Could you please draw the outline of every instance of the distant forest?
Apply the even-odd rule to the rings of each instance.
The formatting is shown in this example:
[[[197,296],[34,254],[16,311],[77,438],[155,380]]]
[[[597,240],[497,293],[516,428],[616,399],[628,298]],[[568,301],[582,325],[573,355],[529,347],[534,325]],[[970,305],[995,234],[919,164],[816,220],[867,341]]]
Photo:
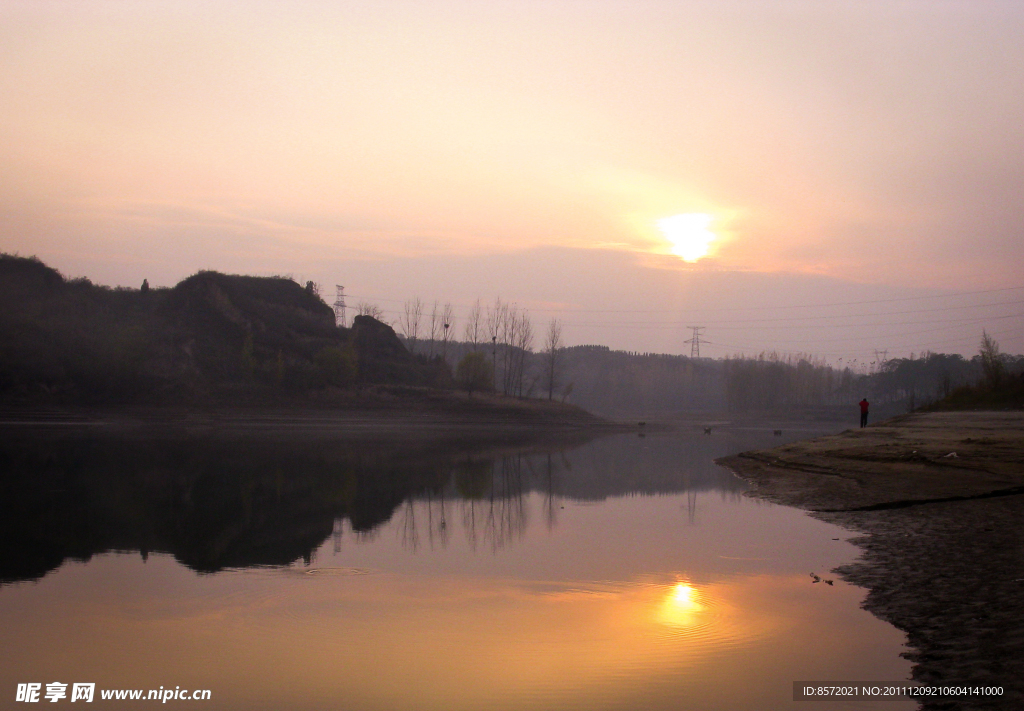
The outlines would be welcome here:
[[[538,340],[528,312],[501,300],[483,309],[478,302],[457,337],[451,306],[435,304],[428,314],[419,299],[409,302],[396,332],[372,306],[361,304],[351,326],[340,325],[313,282],[302,285],[287,277],[252,277],[200,272],[167,289],[103,287],[84,279],[69,280],[37,259],[0,254],[0,402],[107,405],[215,402],[250,403],[314,401],[325,393],[348,391],[374,384],[445,390],[492,391],[508,397],[558,399],[611,418],[661,418],[692,413],[766,414],[829,418],[851,411],[863,396],[871,400],[876,417],[897,414],[924,406],[975,407],[1024,407],[1024,356],[1001,355],[997,344],[984,334],[975,357],[932,353],[881,362],[871,374],[835,368],[814,357],[764,353],[759,356],[718,359],[614,351],[599,345],[563,347],[559,323],[553,319]]]
[[[555,391],[559,396],[593,413],[615,418],[656,418],[699,413],[768,414],[830,419],[856,412],[856,403],[866,396],[877,416],[888,417],[949,400],[949,406],[1020,407],[1024,402],[1024,356],[995,355],[996,368],[986,367],[986,359],[980,354],[968,359],[956,354],[923,353],[917,357],[890,359],[869,375],[846,368],[838,369],[810,356],[795,356],[766,352],[754,358],[695,359],[686,356],[615,351],[605,346],[590,345],[561,348]],[[524,394],[531,397],[544,396],[548,353],[528,353]],[[458,358],[472,346],[457,342],[447,346],[452,358]],[[996,384],[995,393],[989,393],[988,383]],[[1002,374],[992,380],[991,372]]]
[[[454,340],[455,325],[450,304],[434,303],[429,310],[417,299],[407,302],[397,325],[405,346],[419,354],[442,358],[453,366],[470,354],[481,354],[493,370],[493,384],[503,394],[527,397],[558,397],[599,415],[614,418],[661,418],[698,413],[720,413],[808,417],[826,419],[852,417],[859,399],[868,398],[877,419],[945,402],[950,407],[1024,407],[1024,357],[1000,354],[998,345],[983,333],[978,354],[972,357],[925,352],[916,357],[891,359],[876,364],[870,374],[833,366],[810,354],[793,355],[764,352],[757,356],[716,359],[612,350],[600,345],[562,347],[559,321],[550,320],[541,344],[536,344],[535,331],[525,310],[499,300],[484,308],[477,302],[463,326],[464,341]],[[372,307],[361,303],[359,312],[381,314]]]

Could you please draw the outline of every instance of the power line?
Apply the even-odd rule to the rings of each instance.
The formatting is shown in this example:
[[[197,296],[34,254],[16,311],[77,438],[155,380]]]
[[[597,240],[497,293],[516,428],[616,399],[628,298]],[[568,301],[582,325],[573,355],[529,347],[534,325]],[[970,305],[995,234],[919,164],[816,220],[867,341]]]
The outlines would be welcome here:
[[[898,350],[923,350],[933,346],[952,346],[965,345],[978,342],[978,335],[956,337],[923,343],[917,342],[901,348]],[[724,348],[735,349],[742,352],[760,352],[778,350],[785,352],[793,352],[793,349],[780,349],[776,347],[754,346],[714,342],[718,346]],[[821,351],[816,349],[816,354],[821,355],[845,356],[850,355],[870,355],[876,351],[872,350]],[[1001,338],[1015,337],[1024,334],[1024,329],[1018,329],[1013,331],[990,332],[990,334]],[[944,329],[930,329],[928,330],[900,335],[920,335]],[[826,339],[812,341],[794,342],[790,341],[789,344],[833,342]],[[895,348],[890,342],[890,350]],[[966,325],[979,325],[975,323]],[[882,352],[888,353],[888,349]]]
[[[924,324],[943,323],[951,326],[983,323],[989,320],[999,320],[1018,317],[1024,319],[1024,313],[1013,313],[1000,315],[963,317],[953,320],[938,320],[833,324],[770,325],[764,326],[773,330],[790,329],[854,328],[885,326],[915,326]],[[565,325],[581,327],[599,327],[614,326],[618,328],[664,330],[678,330],[684,328],[681,322],[582,322],[566,321],[562,320]],[[755,323],[745,327],[733,327],[723,326],[721,330],[757,330],[759,326]],[[692,325],[684,327],[692,330]],[[384,313],[397,313],[389,310]]]
[[[769,323],[775,324],[781,322],[832,320],[919,314],[994,307],[1008,305],[1024,305],[1024,300],[958,306],[891,312],[834,315],[785,317],[754,319],[737,319],[721,321],[720,324],[748,324],[752,326]],[[681,321],[615,321],[614,325],[632,327],[654,326],[660,328],[681,328]],[[833,324],[827,327],[856,327],[891,324],[895,325],[921,323],[941,323],[941,320],[926,322],[888,322]],[[610,322],[563,321],[571,325],[593,327],[612,325]],[[382,313],[401,314],[400,310],[382,309]],[[775,328],[803,328],[808,326],[797,325],[795,326],[771,326]],[[725,325],[721,327],[717,321],[715,326],[729,330],[738,327]],[[821,324],[814,327],[826,327]]]
[[[824,308],[839,306],[861,305],[950,298],[1022,290],[1024,285],[996,289],[956,292],[942,294],[884,299],[841,302],[796,304],[772,306],[716,307],[709,307],[701,310],[714,312],[735,311],[757,311],[804,308]],[[545,313],[608,313],[612,314],[631,313],[678,313],[681,309],[677,308],[657,309],[583,309],[567,307],[563,308],[548,308],[536,307],[528,310]],[[395,303],[403,303],[404,300],[378,297],[354,297],[368,300]],[[967,306],[949,308],[971,308]],[[942,310],[942,308],[924,310]]]
[[[960,328],[979,325],[992,321],[1003,320],[1009,318],[1023,318],[1024,314],[1011,314],[1003,316],[981,318],[966,322],[962,322],[941,327],[925,329],[917,331],[903,332],[892,338],[896,338],[931,333],[938,331],[948,330],[950,328]],[[853,340],[863,340],[863,336],[850,336],[852,337],[832,338],[817,338],[809,340],[793,341],[787,341],[788,343],[801,344],[826,343],[834,343],[845,342]],[[895,325],[913,325],[911,324],[892,324]]]
[[[1024,312],[1004,315],[963,318],[952,321],[933,320],[925,321],[888,323],[888,322],[864,324],[801,326],[799,328],[857,328],[882,326],[901,327],[939,323],[945,324],[939,327],[903,332],[893,335],[886,334],[873,336],[877,339],[880,337],[888,341],[890,346],[895,347],[894,340],[952,329],[959,329],[1015,318],[1024,318]],[[783,342],[788,346],[817,345],[863,340],[865,336],[851,336],[849,337],[823,337],[800,340],[788,340]],[[662,329],[666,328],[677,329],[682,327],[679,323],[663,324],[652,322],[617,323],[620,328]],[[697,336],[697,350],[700,343],[730,348],[739,348],[743,350],[764,350],[767,346],[755,347],[731,345],[718,342],[710,342]],[[598,327],[611,325],[606,323],[586,324],[567,322],[569,325]],[[691,338],[683,342],[690,344],[692,352],[695,338]],[[776,326],[772,329],[798,328],[794,326]],[[397,314],[393,310],[384,313]],[[757,326],[750,326],[751,331]],[[692,330],[694,326],[686,326]]]
[[[1016,300],[972,305],[952,306],[924,309],[875,313],[848,314],[813,316],[800,316],[768,318],[734,319],[730,320],[716,321],[716,329],[721,324],[758,324],[797,321],[810,321],[830,319],[846,319],[917,314],[992,307],[1007,305],[1019,305],[1024,304],[1024,300]],[[619,321],[616,325],[650,325],[679,327],[682,322],[648,321]],[[570,322],[574,325],[587,326],[599,326],[607,324],[598,322]],[[872,324],[848,324],[852,326],[870,325]]]
[[[852,319],[864,318],[881,319],[892,316],[993,309],[1024,304],[1024,300],[1005,300],[988,303],[952,305],[870,313],[819,315],[798,315],[761,318],[741,318],[716,321],[716,328],[735,331],[746,330],[757,331],[759,326],[779,330],[855,328],[873,328],[904,329],[895,335],[875,334],[870,338],[898,351],[922,349],[939,344],[949,347],[974,341],[975,337],[950,338],[929,343],[914,343],[905,347],[899,345],[904,339],[946,330],[958,330],[1008,319],[1024,318],[1024,314],[1018,313],[985,316],[964,314],[947,320],[939,319],[904,321],[877,321],[849,323]],[[710,309],[714,311],[742,311],[844,306],[922,301],[1017,291],[1023,286],[936,295],[817,304],[801,304],[773,307],[745,307]],[[566,325],[584,328],[600,328],[678,330],[683,328],[681,321],[654,320],[577,322],[563,321]],[[581,314],[678,313],[687,311],[678,309],[577,309],[567,308],[537,308],[525,310],[542,313]],[[741,346],[709,341],[701,337],[703,326],[686,326],[695,336],[683,342],[691,344],[691,356],[699,357],[700,344],[757,352],[774,349],[766,344],[760,347]],[[784,352],[807,345],[824,356],[840,354],[822,351],[815,347],[866,340],[864,336],[819,338],[785,342]],[[913,330],[905,329],[930,324],[944,324],[936,328]],[[398,299],[383,298],[372,300],[396,303],[404,303]],[[852,349],[855,353],[869,356],[872,351]],[[390,315],[401,315],[401,311],[383,310]],[[703,313],[709,309],[694,309],[693,312]],[[460,310],[471,307],[459,305]],[[1006,337],[1015,337],[1008,331]]]

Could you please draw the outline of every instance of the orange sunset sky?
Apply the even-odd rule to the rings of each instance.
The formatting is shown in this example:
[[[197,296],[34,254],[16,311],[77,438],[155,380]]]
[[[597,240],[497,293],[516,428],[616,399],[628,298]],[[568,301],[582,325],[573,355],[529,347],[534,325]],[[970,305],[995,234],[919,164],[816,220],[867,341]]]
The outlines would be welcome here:
[[[706,326],[703,356],[769,350],[872,360],[876,348],[896,357],[926,350],[973,353],[984,327],[1010,352],[1024,352],[1024,5],[1016,2],[689,2],[685,1],[349,2],[0,0],[0,251],[37,256],[64,273],[111,285],[170,285],[200,269],[314,279],[331,302],[335,284],[345,284],[349,304],[374,303],[395,321],[405,299],[452,301],[458,316],[499,296],[529,309],[539,332],[550,317],[561,318],[567,344],[598,343],[630,350],[688,353],[689,325]]]

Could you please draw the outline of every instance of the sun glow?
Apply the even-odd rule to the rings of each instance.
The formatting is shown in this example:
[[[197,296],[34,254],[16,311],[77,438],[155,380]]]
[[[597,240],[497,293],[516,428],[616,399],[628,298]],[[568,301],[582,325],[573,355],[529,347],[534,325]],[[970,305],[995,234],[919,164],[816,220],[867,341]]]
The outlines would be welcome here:
[[[693,607],[695,603],[695,591],[693,587],[684,583],[678,583],[674,588],[672,594],[673,602],[677,605],[688,609]]]
[[[686,213],[664,218],[657,222],[658,227],[672,245],[671,251],[687,262],[693,262],[707,256],[712,242],[717,239],[717,235],[711,231],[709,227],[714,218],[709,214],[701,213]]]
[[[684,582],[678,582],[667,590],[662,600],[659,611],[659,618],[662,623],[674,627],[689,627],[697,623],[701,612],[705,609],[701,601],[701,593],[693,586]]]

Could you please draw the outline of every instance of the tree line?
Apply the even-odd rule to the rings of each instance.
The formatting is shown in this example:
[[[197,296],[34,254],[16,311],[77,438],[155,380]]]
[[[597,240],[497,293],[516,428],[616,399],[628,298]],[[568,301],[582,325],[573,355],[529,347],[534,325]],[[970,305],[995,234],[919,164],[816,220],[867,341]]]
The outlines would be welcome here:
[[[456,321],[452,304],[435,300],[428,309],[420,297],[405,301],[396,325],[406,346],[412,353],[425,355],[429,358],[439,357],[453,369],[456,381],[468,391],[493,391],[516,397],[531,397],[544,392],[549,400],[554,398],[561,379],[561,322],[557,319],[550,319],[541,352],[534,353],[536,335],[528,309],[497,297],[492,304],[484,306],[479,298],[475,301],[462,325],[463,340],[456,340]]]
[[[717,359],[613,350],[601,345],[563,346],[561,321],[550,319],[541,348],[535,352],[535,332],[528,310],[499,298],[485,306],[477,298],[462,325],[462,339],[458,339],[452,303],[435,301],[429,305],[417,298],[406,301],[396,325],[404,343],[411,352],[442,360],[451,368],[457,385],[471,392],[490,391],[517,397],[543,397],[568,401],[595,413],[613,417],[653,417],[696,412],[777,413],[830,416],[847,411],[861,398],[868,398],[882,415],[897,414],[932,404],[979,383],[1015,383],[1024,371],[1024,357],[999,354],[998,345],[984,332],[978,355],[969,359],[957,354],[925,352],[907,357],[872,361],[872,372],[863,372],[855,362],[837,367],[812,354],[782,354],[768,350],[755,356],[735,356]]]

